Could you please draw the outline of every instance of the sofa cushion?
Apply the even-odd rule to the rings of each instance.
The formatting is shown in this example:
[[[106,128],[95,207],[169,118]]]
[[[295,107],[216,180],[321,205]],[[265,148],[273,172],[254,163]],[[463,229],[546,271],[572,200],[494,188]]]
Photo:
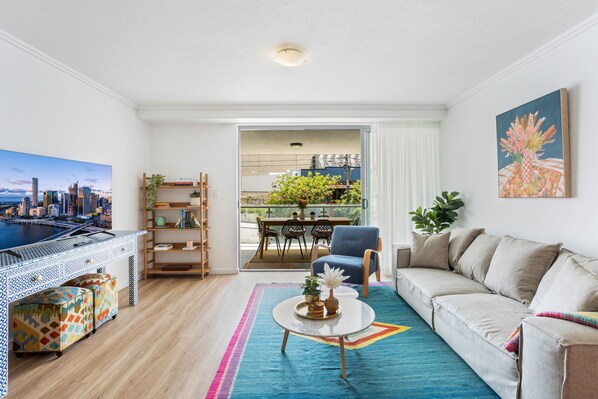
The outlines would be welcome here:
[[[536,308],[536,312],[543,312],[558,311],[556,312],[598,311],[598,277],[584,268],[573,258],[569,257],[561,268],[552,284],[541,301]]]
[[[501,241],[501,237],[485,234],[479,234],[463,254],[457,263],[455,270],[457,272],[468,278],[473,279],[483,284],[491,261],[497,247]]]
[[[555,278],[568,258],[574,253],[566,249],[562,249],[559,255],[554,263],[545,274],[542,279],[540,283],[532,301],[530,304],[530,309],[535,310],[546,294],[553,282],[554,282]]]
[[[421,267],[449,270],[448,257],[448,253],[450,233],[434,234],[418,234],[413,231],[412,236],[413,239],[410,262],[410,267]]]
[[[588,257],[574,253],[573,252],[572,256],[580,265],[590,272],[596,275],[598,275],[598,259]]]
[[[445,295],[473,293],[491,293],[488,289],[481,284],[469,279],[454,272],[442,270],[426,268],[397,269],[397,283],[407,287],[410,292],[429,308],[432,308],[432,299],[438,296]]]
[[[462,255],[471,244],[480,234],[484,232],[484,228],[456,228],[451,230],[449,244],[449,266],[454,269]]]
[[[562,244],[546,244],[505,236],[501,240],[491,261],[484,283],[489,288],[495,292],[529,305],[535,293],[542,278],[556,258]]]
[[[503,346],[515,328],[526,318],[533,315],[533,311],[518,301],[500,295],[490,294],[467,294],[461,295],[437,296],[434,300],[434,317],[439,318],[453,326],[467,336],[469,331],[484,339],[502,352],[512,357],[516,355],[506,351]]]

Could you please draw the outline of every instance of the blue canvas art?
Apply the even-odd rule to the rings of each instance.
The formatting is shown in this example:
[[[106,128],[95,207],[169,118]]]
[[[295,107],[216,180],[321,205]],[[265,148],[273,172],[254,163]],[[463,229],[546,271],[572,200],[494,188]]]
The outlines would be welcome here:
[[[561,89],[496,116],[497,132],[498,174],[499,194],[501,198],[565,198],[570,197],[569,137],[568,124],[567,90]]]
[[[0,250],[87,232],[112,228],[112,166],[16,152],[0,150]]]

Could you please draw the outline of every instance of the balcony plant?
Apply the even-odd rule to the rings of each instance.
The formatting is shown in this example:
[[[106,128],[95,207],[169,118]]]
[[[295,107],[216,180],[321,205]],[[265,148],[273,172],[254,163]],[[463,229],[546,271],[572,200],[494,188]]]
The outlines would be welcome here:
[[[411,220],[414,222],[415,228],[424,233],[431,234],[435,234],[440,233],[451,226],[458,218],[457,210],[463,207],[465,203],[459,198],[460,192],[453,192],[443,191],[441,196],[437,196],[432,208],[425,208],[419,207],[414,211],[408,213],[412,216]]]

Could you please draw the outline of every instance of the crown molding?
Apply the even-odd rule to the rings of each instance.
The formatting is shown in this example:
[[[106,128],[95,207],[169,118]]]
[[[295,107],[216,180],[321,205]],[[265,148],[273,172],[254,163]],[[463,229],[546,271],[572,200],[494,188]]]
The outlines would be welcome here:
[[[539,58],[550,51],[574,38],[580,34],[598,24],[598,12],[594,15],[561,34],[518,61],[510,65],[496,74],[462,94],[447,103],[447,108],[449,109],[479,92],[498,81],[518,70],[529,63]]]
[[[113,98],[134,109],[137,109],[137,104],[111,90],[86,76],[82,74],[53,58],[47,54],[24,42],[7,32],[0,29],[0,39],[44,62],[95,89]]]
[[[176,122],[244,123],[271,123],[275,122],[296,123],[307,123],[311,122],[324,123],[354,123],[408,119],[421,119],[442,120],[446,115],[446,106],[441,104],[295,104],[232,104],[210,105],[140,105],[137,110],[138,117],[142,120],[155,123]]]

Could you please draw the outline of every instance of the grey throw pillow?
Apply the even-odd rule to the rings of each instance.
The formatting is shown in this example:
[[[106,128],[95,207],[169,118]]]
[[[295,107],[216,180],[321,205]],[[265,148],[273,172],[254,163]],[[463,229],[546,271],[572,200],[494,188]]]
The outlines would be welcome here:
[[[519,301],[527,306],[531,302],[541,280],[555,259],[562,244],[560,243],[551,245],[505,236],[501,240],[491,261],[484,283],[487,287],[497,293]]]
[[[429,235],[421,235],[414,232],[412,234],[413,240],[409,267],[423,267],[447,270],[449,269],[448,258],[448,253],[450,233],[446,233]]]
[[[483,284],[493,256],[501,240],[501,237],[485,234],[480,234],[471,244],[460,258],[455,268],[456,272],[464,276],[479,282]]]
[[[566,249],[562,249],[557,259],[543,277],[540,283],[532,301],[529,307],[530,309],[535,310],[545,296],[548,291],[555,280],[556,277],[567,260],[573,253]]]
[[[591,312],[598,311],[598,277],[580,265],[573,257],[569,257],[561,268],[552,284],[535,310],[536,313],[549,311],[564,312],[568,312],[587,311]]]
[[[454,269],[463,254],[470,245],[480,234],[484,232],[484,228],[456,228],[450,231],[449,250],[449,266]]]

